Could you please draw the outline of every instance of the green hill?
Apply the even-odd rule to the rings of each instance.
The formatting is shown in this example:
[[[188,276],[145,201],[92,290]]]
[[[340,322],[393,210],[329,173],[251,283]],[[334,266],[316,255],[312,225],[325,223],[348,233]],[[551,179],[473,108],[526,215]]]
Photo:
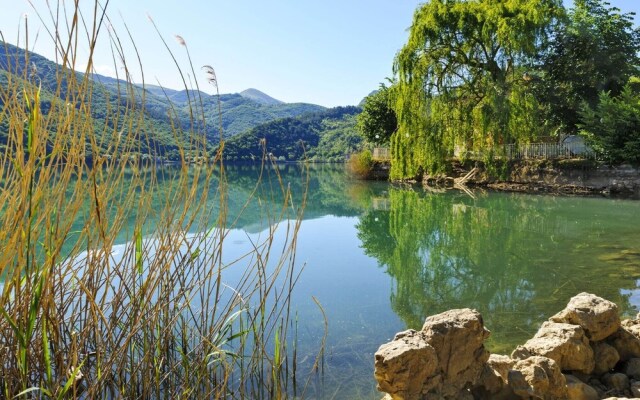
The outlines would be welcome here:
[[[338,107],[320,112],[307,114],[297,117],[284,118],[263,124],[230,139],[225,144],[225,155],[228,161],[244,162],[261,161],[264,151],[279,161],[299,161],[305,159],[315,161],[344,161],[346,155],[358,150],[362,140],[356,129],[356,116],[361,110],[357,107]]]
[[[122,115],[131,103],[131,92],[135,95],[135,106],[141,110],[144,103],[144,118],[140,126],[127,128],[138,128],[145,137],[140,140],[140,152],[174,158],[178,157],[179,140],[186,140],[187,133],[191,128],[190,107],[199,109],[201,98],[206,123],[205,130],[209,146],[213,149],[219,141],[218,99],[220,104],[224,137],[229,138],[249,130],[263,123],[283,118],[299,116],[308,113],[320,112],[326,109],[317,105],[301,103],[290,104],[281,102],[255,89],[250,89],[238,94],[224,94],[218,97],[202,92],[169,89],[154,85],[132,86],[121,80],[92,73],[91,82],[93,93],[91,111],[99,142],[108,143],[108,138],[103,138],[101,132],[105,126],[114,125],[112,131],[121,131],[124,127],[113,121],[119,119],[110,117],[114,110],[121,110]],[[33,84],[42,84],[42,109],[44,113],[48,112],[54,104],[67,104],[67,80],[74,76],[76,80],[81,80],[85,76],[81,73],[67,71],[63,74],[61,66],[35,53],[26,54],[24,50],[0,41],[0,106],[2,105],[2,97],[10,95],[1,91],[6,85],[7,77],[11,76],[19,79],[27,75]],[[6,125],[0,120],[0,144],[6,143]],[[28,66],[24,61],[28,58]]]
[[[223,94],[219,96],[222,119],[222,125],[225,138],[229,138],[249,130],[263,123],[287,117],[295,117],[303,114],[324,111],[324,107],[318,105],[303,103],[284,103],[254,89],[249,89],[240,93],[234,94]],[[218,105],[216,96],[202,92],[182,90],[178,91],[151,85],[145,85],[148,94],[165,102],[170,101],[183,115],[188,116],[189,100],[194,104],[198,104],[201,97],[203,102],[208,138],[211,143],[217,143],[219,139]]]

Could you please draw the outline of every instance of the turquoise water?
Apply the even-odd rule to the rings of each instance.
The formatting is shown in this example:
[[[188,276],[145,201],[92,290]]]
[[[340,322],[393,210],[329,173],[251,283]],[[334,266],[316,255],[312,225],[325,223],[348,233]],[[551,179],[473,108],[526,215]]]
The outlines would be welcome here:
[[[298,362],[301,371],[311,369],[324,332],[323,315],[314,298],[321,304],[328,321],[328,335],[321,369],[308,382],[305,397],[326,399],[379,398],[373,377],[373,354],[380,345],[390,340],[396,332],[411,328],[419,329],[426,316],[452,308],[472,307],[479,310],[492,334],[488,345],[492,351],[506,353],[531,336],[541,322],[564,307],[570,297],[585,290],[616,302],[624,315],[636,315],[640,301],[640,202],[600,198],[552,197],[475,191],[473,197],[461,192],[429,193],[417,187],[351,180],[341,165],[322,165],[311,167],[308,177],[297,165],[280,166],[281,182],[273,174],[256,188],[258,169],[251,167],[229,167],[227,171],[230,231],[225,241],[225,258],[232,260],[250,250],[253,244],[265,238],[274,223],[283,222],[276,232],[276,249],[286,233],[287,221],[299,213],[306,191],[306,204],[297,242],[296,265],[302,272],[294,290],[292,301],[298,333]],[[283,192],[282,188],[291,188],[293,206],[282,212]],[[216,215],[219,205],[213,194],[208,208]],[[231,287],[235,278],[230,271],[225,280]],[[126,242],[127,235],[123,233],[120,243]]]
[[[618,303],[624,315],[636,315],[640,302],[640,202],[602,198],[556,197],[485,192],[475,192],[473,197],[461,192],[429,193],[417,187],[404,187],[351,180],[341,166],[321,165],[310,170],[306,209],[298,237],[297,262],[304,269],[294,291],[293,308],[297,310],[300,366],[309,367],[324,333],[323,317],[313,297],[323,306],[329,325],[324,362],[324,373],[314,376],[307,388],[307,396],[315,398],[379,398],[373,378],[373,355],[379,345],[391,339],[396,332],[410,328],[419,328],[426,316],[452,308],[473,307],[481,312],[492,335],[488,344],[492,351],[506,353],[532,336],[540,323],[563,308],[569,298],[585,290]],[[230,254],[242,251],[251,241],[266,234],[265,208],[276,207],[282,200],[272,189],[265,189],[241,216],[227,243]],[[229,168],[231,215],[249,192],[257,171],[249,167]],[[306,180],[297,166],[282,166],[282,182],[294,192],[294,203],[299,203]]]

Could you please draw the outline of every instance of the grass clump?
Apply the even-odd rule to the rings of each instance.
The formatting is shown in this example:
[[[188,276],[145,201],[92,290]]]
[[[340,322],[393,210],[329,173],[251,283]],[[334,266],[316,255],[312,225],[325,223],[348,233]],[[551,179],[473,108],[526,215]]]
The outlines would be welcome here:
[[[93,52],[109,18],[98,2],[89,15],[61,3],[42,13],[53,18],[47,30],[61,63],[55,72],[55,81],[45,85],[55,89],[43,93],[43,82],[29,70],[29,52],[3,75],[4,82],[0,89],[0,124],[5,140],[0,167],[0,318],[0,398],[203,398],[283,398],[293,390],[296,362],[289,354],[290,295],[299,273],[295,268],[295,240],[304,203],[293,207],[290,194],[280,210],[265,210],[265,216],[272,224],[267,235],[242,257],[228,261],[222,246],[231,224],[227,223],[225,171],[220,152],[210,155],[204,134],[206,127],[200,99],[191,98],[191,128],[175,127],[181,163],[171,172],[139,156],[144,142],[148,160],[154,160],[153,130],[148,128],[144,100],[129,80],[124,81],[115,95],[99,89],[91,80]],[[76,73],[76,50],[81,42],[92,50],[84,74]],[[110,28],[109,36],[115,59],[124,62],[121,38]],[[275,242],[277,222],[293,211],[293,218],[286,223],[287,240]],[[107,112],[97,124],[92,107],[96,99],[107,96]],[[213,160],[209,163],[190,168],[187,159]],[[227,281],[227,272],[240,269],[234,282]],[[214,73],[207,68],[210,83],[217,85]],[[42,96],[47,95],[47,108],[42,106]],[[187,55],[189,72],[195,72]],[[288,191],[282,183],[277,190]],[[169,53],[178,68],[178,59]],[[27,31],[24,47],[29,47]]]
[[[365,179],[369,178],[372,172],[374,166],[374,162],[371,151],[366,149],[358,153],[352,154],[350,158],[348,163],[350,171],[357,177],[361,179]]]

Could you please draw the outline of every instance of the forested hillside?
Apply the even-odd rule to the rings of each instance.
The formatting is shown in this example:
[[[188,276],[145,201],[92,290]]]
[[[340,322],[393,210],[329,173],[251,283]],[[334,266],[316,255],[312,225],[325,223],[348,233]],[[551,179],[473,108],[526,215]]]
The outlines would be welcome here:
[[[322,112],[307,114],[294,118],[285,118],[266,123],[233,138],[226,142],[224,154],[227,160],[244,162],[261,161],[264,152],[279,161],[298,161],[302,160],[321,161],[345,161],[345,156],[359,149],[362,139],[356,130],[356,117],[361,108],[351,106],[334,108]]]
[[[41,86],[41,109],[45,115],[54,107],[67,107],[84,103],[83,112],[90,112],[98,144],[109,142],[107,136],[117,135],[125,129],[134,130],[140,134],[138,153],[173,159],[179,158],[178,141],[188,151],[190,133],[205,132],[208,148],[213,150],[219,142],[221,116],[223,136],[229,138],[269,121],[289,117],[295,117],[306,113],[322,111],[326,108],[317,105],[301,103],[284,103],[254,89],[238,94],[223,94],[218,97],[203,92],[168,89],[153,85],[131,85],[125,81],[95,74],[87,81],[93,92],[89,109],[86,101],[82,102],[66,91],[68,78],[81,81],[85,78],[82,73],[69,71],[43,57],[0,41],[0,106],[4,99],[16,94],[8,92],[7,79],[28,79],[32,85]],[[133,125],[127,126],[126,118],[121,118],[132,102],[139,109],[144,109],[144,117],[138,119]],[[190,115],[192,111],[205,114],[205,124],[192,122]],[[0,121],[0,145],[6,142],[7,132],[5,119]],[[108,148],[100,148],[101,155],[108,155]],[[90,149],[87,156],[92,156]]]

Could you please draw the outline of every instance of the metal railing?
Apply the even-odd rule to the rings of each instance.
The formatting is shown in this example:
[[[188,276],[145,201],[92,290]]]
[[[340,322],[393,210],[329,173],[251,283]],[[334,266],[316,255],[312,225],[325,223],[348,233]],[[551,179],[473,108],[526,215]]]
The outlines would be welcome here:
[[[503,145],[503,156],[509,159],[515,160],[524,159],[533,159],[537,158],[542,159],[577,158],[586,159],[596,159],[597,155],[590,147],[581,142],[573,142],[569,143],[541,143]],[[389,148],[381,148],[373,148],[372,158],[375,160],[386,161],[391,159],[391,153]],[[467,153],[467,156],[482,158],[483,154],[475,152],[473,153]]]
[[[389,148],[374,148],[373,151],[372,158],[375,160],[379,160],[383,161],[390,160],[391,158],[391,153]]]
[[[596,158],[596,153],[590,148],[583,143],[533,143],[531,144],[513,144],[504,146],[504,154],[509,159],[523,159],[542,158],[546,159],[561,158],[584,158],[591,159]]]

